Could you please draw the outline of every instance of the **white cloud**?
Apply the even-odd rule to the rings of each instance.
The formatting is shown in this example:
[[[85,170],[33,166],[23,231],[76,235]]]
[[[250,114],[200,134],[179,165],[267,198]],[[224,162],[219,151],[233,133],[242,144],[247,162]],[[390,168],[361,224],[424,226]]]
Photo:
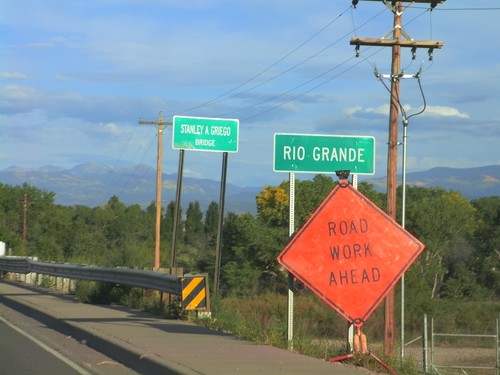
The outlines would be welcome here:
[[[28,101],[31,102],[38,97],[38,92],[35,87],[31,87],[23,86],[15,84],[8,84],[3,86],[2,90],[3,94],[2,95],[1,101],[5,103],[12,102],[24,102]]]
[[[39,42],[35,43],[33,43],[27,44],[21,47],[26,48],[52,48],[55,46],[51,43]]]
[[[29,79],[29,76],[27,74],[16,72],[9,72],[3,71],[5,72],[0,72],[0,79],[19,80],[24,80]]]
[[[470,117],[467,113],[463,112],[456,108],[445,106],[430,106],[428,105],[425,110],[422,114],[422,116],[433,117],[440,117],[470,119]],[[364,109],[360,106],[344,108],[343,113],[348,117],[350,117],[362,114],[372,114],[379,115],[388,116],[390,108],[389,104],[383,104],[376,107],[368,107]],[[410,114],[418,112],[423,108],[414,108],[410,105],[406,104],[403,107],[406,112],[407,116],[412,115]]]
[[[294,102],[289,102],[282,105],[280,106],[285,110],[294,113],[298,113],[300,110],[300,106],[298,103]]]
[[[465,119],[469,119],[471,117],[466,113],[462,112],[456,108],[443,106],[428,106],[423,114],[423,115],[437,117],[453,117]]]
[[[118,124],[112,123],[106,123],[103,127],[104,131],[109,134],[112,135],[117,135],[121,134],[121,130],[119,126],[116,125]]]
[[[349,118],[353,117],[362,110],[362,107],[360,106],[356,106],[354,107],[350,107],[344,108],[342,112],[344,116]]]
[[[390,110],[390,106],[387,104],[382,104],[384,105],[380,105],[377,107],[371,108],[367,108],[365,111],[365,113],[371,113],[379,115],[388,115]]]

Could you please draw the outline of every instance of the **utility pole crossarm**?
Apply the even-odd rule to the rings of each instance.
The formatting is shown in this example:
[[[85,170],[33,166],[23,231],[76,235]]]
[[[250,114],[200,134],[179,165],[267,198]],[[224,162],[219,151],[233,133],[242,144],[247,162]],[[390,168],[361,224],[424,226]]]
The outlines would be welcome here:
[[[414,3],[429,3],[432,9],[445,1],[443,0],[431,0],[395,1],[381,0],[394,14],[395,20],[393,29],[381,38],[351,38],[350,45],[355,45],[358,52],[360,46],[398,47],[403,47],[410,48],[414,51],[418,48],[426,48],[430,50],[442,48],[444,43],[442,41],[420,40],[415,40],[406,32],[402,26],[401,19],[402,14]],[[410,3],[410,4],[403,9],[403,3]],[[392,38],[387,37],[392,34]]]
[[[168,125],[172,125],[172,122],[160,121],[147,121],[140,119],[139,122],[139,124],[151,125],[164,126]]]
[[[376,38],[352,38],[349,45],[362,46],[381,46],[385,47],[392,46],[396,46],[412,48],[435,48],[439,49],[443,47],[444,43],[440,41],[405,40]]]

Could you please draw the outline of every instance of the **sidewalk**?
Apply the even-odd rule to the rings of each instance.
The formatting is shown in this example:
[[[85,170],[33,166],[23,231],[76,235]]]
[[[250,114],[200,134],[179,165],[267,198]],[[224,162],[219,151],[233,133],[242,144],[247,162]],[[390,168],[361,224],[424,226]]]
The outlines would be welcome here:
[[[223,333],[218,332],[183,321],[162,319],[155,316],[122,306],[106,306],[81,304],[76,297],[56,293],[46,289],[7,282],[0,280],[0,303],[32,317],[40,321],[65,335],[70,336],[141,374],[163,374],[178,375],[205,374],[209,375],[256,374],[316,374],[357,375],[368,374],[366,370],[312,358],[270,346],[253,344]]]

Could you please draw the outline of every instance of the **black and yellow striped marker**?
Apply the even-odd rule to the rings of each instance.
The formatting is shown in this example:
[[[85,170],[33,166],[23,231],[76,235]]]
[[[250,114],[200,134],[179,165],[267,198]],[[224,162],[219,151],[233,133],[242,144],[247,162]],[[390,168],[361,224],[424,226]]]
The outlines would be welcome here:
[[[182,278],[182,307],[186,310],[190,310],[207,309],[206,276],[186,276]]]

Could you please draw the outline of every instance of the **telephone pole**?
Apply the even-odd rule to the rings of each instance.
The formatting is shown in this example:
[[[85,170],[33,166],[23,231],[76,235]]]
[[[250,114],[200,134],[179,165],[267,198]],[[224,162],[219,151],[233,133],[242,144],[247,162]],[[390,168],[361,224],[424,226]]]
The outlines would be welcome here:
[[[28,196],[29,195],[25,194],[23,196],[23,200],[19,203],[21,203],[23,207],[23,219],[22,236],[22,240],[25,242],[27,239],[27,210],[28,208],[31,204],[32,203],[28,201]]]
[[[162,182],[162,159],[163,137],[163,129],[168,125],[172,125],[172,122],[163,122],[163,117],[161,111],[159,114],[158,121],[148,121],[140,120],[139,124],[156,125],[158,130],[157,163],[156,193],[156,210],[155,233],[155,249],[154,266],[154,270],[158,270],[160,267],[160,234],[161,214],[162,202],[161,198]]]
[[[387,169],[387,203],[386,210],[388,215],[396,220],[397,161],[398,151],[398,122],[400,106],[399,97],[399,83],[401,75],[400,61],[401,57],[401,47],[411,48],[413,54],[419,48],[427,48],[429,51],[429,57],[432,57],[432,51],[436,48],[441,48],[444,43],[437,41],[417,41],[412,39],[402,26],[402,16],[405,10],[409,8],[413,3],[425,3],[429,4],[431,9],[446,0],[425,0],[403,1],[394,1],[380,0],[394,13],[393,29],[382,38],[352,38],[350,44],[356,46],[356,51],[359,51],[360,46],[369,46],[392,47],[391,82],[391,94],[389,120],[389,131]],[[394,351],[394,340],[395,336],[394,319],[394,290],[391,290],[385,299],[385,331],[384,346],[386,355],[392,355]],[[411,3],[404,8],[403,3]],[[392,35],[392,39],[386,39]]]

